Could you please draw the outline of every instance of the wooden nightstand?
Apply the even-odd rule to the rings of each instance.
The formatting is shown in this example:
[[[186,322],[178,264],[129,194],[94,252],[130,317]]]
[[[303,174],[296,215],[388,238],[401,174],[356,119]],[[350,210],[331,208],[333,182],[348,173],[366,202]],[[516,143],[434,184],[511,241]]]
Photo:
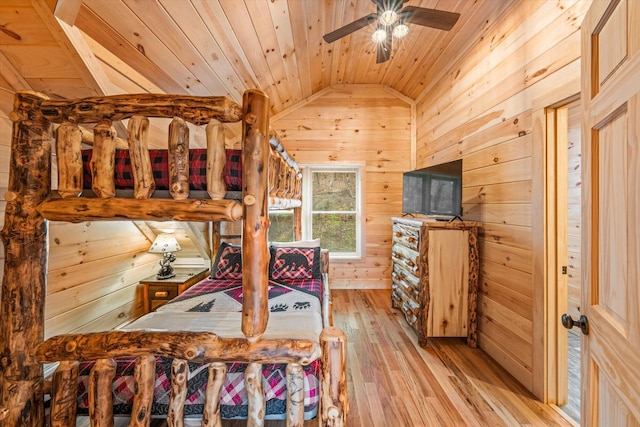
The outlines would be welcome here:
[[[196,283],[207,277],[209,270],[201,268],[174,268],[175,276],[169,279],[162,280],[158,280],[155,274],[140,281],[144,288],[143,293],[145,314],[156,309],[177,296]]]

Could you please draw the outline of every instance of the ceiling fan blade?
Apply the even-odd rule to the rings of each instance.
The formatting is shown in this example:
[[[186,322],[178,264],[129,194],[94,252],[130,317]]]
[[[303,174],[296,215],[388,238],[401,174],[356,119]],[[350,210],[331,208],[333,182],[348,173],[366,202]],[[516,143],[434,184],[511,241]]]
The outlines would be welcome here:
[[[323,36],[324,40],[328,43],[331,43],[356,31],[367,26],[376,21],[378,16],[376,13],[372,13],[356,20]]]
[[[405,23],[410,23],[449,31],[455,24],[459,18],[460,14],[451,12],[412,6],[407,6],[402,9],[400,14]]]
[[[390,31],[387,31],[387,36],[385,41],[377,44],[377,53],[376,64],[382,63],[387,61],[391,58],[392,42],[392,35]]]

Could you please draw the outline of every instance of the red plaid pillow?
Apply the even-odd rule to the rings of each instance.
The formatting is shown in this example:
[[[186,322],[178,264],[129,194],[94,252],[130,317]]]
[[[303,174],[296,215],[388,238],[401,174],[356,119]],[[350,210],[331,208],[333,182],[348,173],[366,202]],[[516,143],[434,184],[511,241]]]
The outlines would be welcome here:
[[[320,264],[320,247],[311,248],[291,247],[270,247],[270,253],[271,257],[270,262],[270,278],[275,280],[282,279],[308,279],[321,277]]]
[[[211,279],[242,279],[242,266],[241,247],[230,245],[224,242],[222,242],[218,252],[212,270]]]

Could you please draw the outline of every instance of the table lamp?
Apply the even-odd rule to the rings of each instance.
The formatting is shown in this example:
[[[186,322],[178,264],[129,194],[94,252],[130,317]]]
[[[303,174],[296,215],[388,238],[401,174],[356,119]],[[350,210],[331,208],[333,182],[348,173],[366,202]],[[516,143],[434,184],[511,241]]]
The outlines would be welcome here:
[[[157,275],[157,279],[162,280],[168,279],[176,276],[170,263],[176,260],[174,253],[182,249],[173,234],[158,234],[156,237],[148,252],[151,253],[162,253],[163,257],[160,262],[161,268]]]

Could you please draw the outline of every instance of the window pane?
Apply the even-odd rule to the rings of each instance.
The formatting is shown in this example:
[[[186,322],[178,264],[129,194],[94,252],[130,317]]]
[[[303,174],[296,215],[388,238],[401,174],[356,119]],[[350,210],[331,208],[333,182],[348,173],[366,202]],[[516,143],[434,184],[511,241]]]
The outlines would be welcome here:
[[[313,202],[312,211],[350,211],[352,212],[356,210],[356,172],[313,172],[312,185],[313,189],[312,200]]]
[[[322,247],[328,249],[333,252],[356,252],[356,218],[355,214],[312,214],[313,227],[312,234],[313,238],[319,238],[322,243]]]
[[[271,222],[268,233],[268,240],[274,242],[286,242],[294,240],[293,219],[293,214],[289,212],[280,212],[276,213],[270,213],[269,216]]]

